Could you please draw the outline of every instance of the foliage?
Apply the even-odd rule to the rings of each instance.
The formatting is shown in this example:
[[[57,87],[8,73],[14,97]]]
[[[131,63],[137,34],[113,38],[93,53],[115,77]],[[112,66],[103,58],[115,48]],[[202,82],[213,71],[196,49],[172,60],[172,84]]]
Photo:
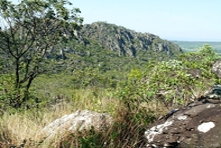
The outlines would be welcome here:
[[[20,108],[23,104],[29,100],[29,89],[34,79],[39,75],[47,71],[46,65],[51,63],[47,58],[48,52],[53,57],[53,52],[57,52],[55,48],[58,48],[59,42],[65,41],[72,36],[74,30],[79,28],[83,20],[76,15],[81,11],[78,9],[74,9],[69,11],[65,6],[72,3],[65,0],[54,1],[48,0],[31,1],[27,0],[22,0],[19,4],[15,5],[9,1],[5,0],[0,0],[0,16],[3,21],[4,26],[1,26],[0,37],[0,47],[1,57],[4,57],[9,60],[10,65],[6,66],[13,72],[15,77],[14,88],[16,91],[16,96],[14,99],[15,104],[9,104],[15,108]],[[26,91],[22,91],[23,88]],[[21,96],[21,92],[23,95]]]
[[[211,71],[211,67],[216,60],[221,59],[217,54],[210,46],[206,45],[196,52],[186,53],[182,55],[177,59],[173,59],[168,61],[150,61],[143,71],[139,66],[126,75],[128,79],[124,79],[123,73],[114,70],[106,71],[99,67],[93,68],[76,69],[68,73],[65,72],[56,74],[42,75],[35,79],[30,89],[36,92],[36,96],[40,99],[41,103],[46,102],[49,104],[43,104],[40,108],[46,107],[43,109],[31,110],[10,115],[5,112],[0,121],[1,132],[0,133],[0,141],[7,145],[8,147],[12,146],[41,147],[106,147],[114,148],[117,147],[144,147],[144,141],[143,136],[146,126],[155,120],[162,108],[169,107],[174,107],[188,103],[192,99],[196,98],[212,85],[220,83],[220,81]],[[63,137],[58,137],[48,142],[42,137],[38,137],[38,133],[42,130],[43,127],[61,116],[72,113],[78,109],[87,109],[99,112],[105,112],[112,115],[114,119],[112,128],[103,133],[92,131],[71,134],[69,133]],[[3,97],[8,98],[13,92],[13,83],[14,75],[5,74],[1,75],[0,90],[2,95],[1,106],[3,103]],[[114,79],[114,87],[109,84]],[[6,87],[11,93],[6,94]],[[195,93],[199,90],[199,94]],[[115,78],[110,77],[115,75]],[[59,100],[54,102],[52,100]],[[162,104],[164,101],[164,107]]]
[[[13,84],[15,77],[12,75],[6,74],[4,74],[0,76],[0,95],[1,93],[0,100],[0,108],[4,111],[9,109],[7,108],[11,105],[9,104],[15,104],[17,103],[12,101],[14,101],[13,98],[15,98],[17,94],[16,90],[14,88],[14,84]],[[19,101],[18,99],[17,101]]]
[[[165,107],[169,108],[173,106],[173,108],[176,106],[184,105],[203,94],[208,87],[215,84],[220,83],[220,81],[211,71],[212,64],[217,60],[220,59],[219,55],[208,45],[204,45],[200,50],[196,52],[186,53],[182,55],[176,60],[172,60],[159,62],[155,61],[148,64],[145,71],[141,71],[137,69],[132,70],[128,76],[127,81],[123,82],[118,88],[116,95],[121,98],[124,103],[128,108],[128,112],[131,116],[132,121],[137,121],[138,123],[142,123],[148,114],[148,110],[145,106],[152,101],[156,100],[160,102],[164,102]]]
[[[103,148],[105,144],[106,143],[102,142],[103,140],[102,133],[96,132],[92,126],[92,129],[88,131],[79,132],[67,135],[67,137],[63,140],[65,141],[61,141],[58,145],[60,145],[60,147],[70,147],[87,148]]]
[[[82,88],[91,87],[95,87],[102,88],[100,87],[107,88],[114,88],[117,84],[116,80],[114,80],[114,76],[110,77],[109,77],[104,74],[97,68],[86,68],[83,70],[75,70],[73,73],[72,79],[71,80],[73,83],[75,88]]]
[[[18,90],[13,86],[15,86],[14,81],[15,83],[15,76],[12,74],[4,74],[0,75],[0,110],[3,114],[5,112],[10,113],[14,113],[17,111],[21,111],[22,108],[30,109],[33,108],[38,108],[39,106],[40,101],[35,95],[35,93],[33,89],[31,87],[30,91],[33,93],[27,95],[29,96],[27,97],[31,98],[24,103],[20,103],[23,101],[22,99],[24,96],[26,90],[24,89],[26,88],[21,88],[18,93]],[[18,104],[22,104],[21,108],[16,109],[15,106],[16,108]],[[14,99],[16,98],[21,98],[19,99]],[[20,96],[17,96],[18,95]]]
[[[72,11],[67,10],[64,5],[68,4],[68,1],[57,1],[45,0],[33,1],[23,0],[19,5],[14,5],[6,0],[0,2],[0,13],[7,25],[0,33],[0,68],[1,72],[0,79],[0,106],[1,110],[0,131],[0,141],[5,143],[10,146],[27,147],[111,147],[143,147],[143,140],[142,136],[147,125],[155,120],[161,109],[166,107],[170,108],[186,104],[201,95],[209,86],[221,82],[211,71],[211,67],[216,60],[220,59],[217,53],[208,45],[206,45],[196,52],[186,53],[177,58],[169,52],[169,53],[150,50],[144,51],[137,37],[132,40],[141,50],[137,52],[129,51],[121,51],[127,54],[133,54],[134,57],[126,56],[119,56],[123,53],[118,53],[114,51],[108,50],[100,42],[95,40],[96,36],[82,40],[71,40],[75,37],[72,35],[74,30],[79,28],[81,21],[78,16],[79,8]],[[114,119],[113,127],[104,133],[95,132],[93,129],[91,131],[74,134],[67,133],[67,137],[58,137],[48,143],[44,138],[37,135],[45,125],[61,116],[71,113],[78,109],[87,109],[99,112],[106,112],[112,115]],[[65,59],[58,60],[56,52],[61,48],[70,48],[71,52],[65,54]],[[111,32],[100,40],[108,39],[111,43],[110,35],[114,35],[114,32],[120,32],[122,28],[112,25],[110,28]],[[150,49],[154,49],[158,48],[158,43],[169,44],[165,41],[157,38],[150,47],[148,40],[146,43]],[[123,44],[128,38],[127,34],[124,33],[118,41],[126,48],[134,49],[128,44]],[[32,110],[20,112],[17,115],[14,108],[22,108],[20,107],[31,108]],[[43,75],[39,75],[50,70],[50,73]],[[167,60],[170,53],[173,59]],[[177,55],[179,51],[173,51],[173,54]],[[173,48],[172,44],[167,48]],[[160,106],[163,102],[164,106]],[[155,105],[157,109],[153,109]]]

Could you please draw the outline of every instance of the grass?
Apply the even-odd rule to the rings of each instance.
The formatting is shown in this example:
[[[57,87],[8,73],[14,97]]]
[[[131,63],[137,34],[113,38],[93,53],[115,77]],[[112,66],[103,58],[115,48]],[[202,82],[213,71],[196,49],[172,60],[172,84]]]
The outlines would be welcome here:
[[[144,147],[145,142],[143,137],[145,130],[149,124],[162,115],[166,114],[169,110],[174,109],[175,105],[179,105],[174,99],[179,99],[179,93],[177,98],[172,95],[172,100],[170,100],[171,96],[168,96],[169,100],[167,101],[167,96],[162,96],[156,95],[163,90],[159,87],[168,83],[169,89],[187,89],[185,96],[181,96],[184,105],[189,102],[187,101],[194,92],[196,97],[202,93],[204,89],[208,88],[212,84],[219,84],[220,80],[210,73],[211,53],[205,46],[204,54],[188,54],[183,57],[190,63],[186,63],[187,68],[199,68],[205,71],[205,73],[195,78],[194,84],[185,73],[179,69],[175,75],[172,75],[172,79],[167,79],[170,71],[167,66],[159,67],[155,67],[161,69],[159,75],[150,75],[148,84],[139,79],[144,77],[146,82],[146,76],[150,71],[149,67],[142,77],[139,76],[139,71],[136,73],[132,73],[135,79],[127,79],[128,83],[126,85],[119,83],[119,88],[111,87],[108,89],[99,85],[99,87],[92,86],[86,87],[82,81],[77,81],[83,86],[77,89],[76,88],[73,83],[73,75],[64,73],[55,75],[43,75],[35,80],[31,90],[32,94],[30,96],[40,98],[38,99],[42,102],[37,105],[40,107],[24,111],[16,112],[10,114],[9,112],[0,110],[0,117],[0,147],[14,147],[19,148],[23,147],[32,148],[115,148],[137,148]],[[67,133],[64,135],[56,135],[56,138],[50,139],[45,139],[44,135],[40,134],[44,127],[53,121],[65,115],[73,113],[77,110],[83,110],[86,109],[98,112],[104,112],[110,114],[113,118],[113,122],[112,126],[104,132],[95,132],[94,130],[71,133]],[[36,101],[31,102],[26,102],[36,107]],[[189,61],[188,59],[193,59],[194,57],[196,61]],[[145,96],[149,93],[151,98]],[[173,77],[179,78],[179,81]],[[191,86],[191,90],[187,86]],[[150,81],[151,85],[147,86],[148,85]],[[164,80],[171,80],[167,82]],[[204,62],[203,66],[201,62]]]
[[[43,138],[38,133],[47,125],[51,122],[58,118],[62,117],[63,115],[70,114],[74,112],[79,109],[82,110],[87,109],[99,112],[106,112],[114,116],[117,112],[117,108],[119,108],[119,103],[116,99],[107,97],[106,92],[97,90],[96,95],[94,90],[87,90],[73,90],[72,98],[68,98],[68,103],[65,99],[61,102],[55,104],[48,109],[34,110],[17,113],[10,115],[6,113],[1,117],[0,122],[0,140],[6,147],[15,145],[16,146],[23,145],[25,140],[27,145],[32,145],[36,146]],[[45,142],[37,147],[48,147],[47,143],[51,143],[53,142]],[[58,143],[64,137],[57,137],[57,140],[54,139],[53,143]]]
[[[57,103],[47,109],[36,110],[32,110],[21,112],[16,113],[11,115],[6,113],[1,117],[0,122],[0,147],[10,147],[14,146],[21,147],[35,147],[39,148],[62,147],[73,147],[86,148],[91,144],[95,146],[94,148],[99,146],[111,148],[120,147],[136,147],[143,142],[142,136],[144,132],[144,125],[140,125],[135,123],[129,122],[126,108],[124,106],[118,99],[111,97],[111,92],[103,90],[95,89],[84,89],[86,90],[80,89],[82,90],[71,90],[72,97],[68,99],[64,98],[62,102]],[[114,118],[114,122],[113,127],[104,133],[93,133],[95,132],[78,133],[74,135],[68,132],[67,135],[58,135],[57,138],[50,140],[44,140],[43,136],[39,134],[43,128],[51,122],[58,118],[62,117],[63,115],[70,114],[78,110],[88,109],[94,111],[101,112],[105,112],[112,115]],[[159,106],[152,106],[155,102],[148,104],[142,106],[146,108],[154,111],[159,110]],[[94,146],[89,146],[91,148]]]
[[[133,115],[122,101],[114,95],[115,90],[94,87],[90,87],[82,89],[75,89],[70,82],[71,76],[48,76],[44,75],[36,79],[32,89],[36,96],[44,102],[39,105],[41,109],[36,109],[9,114],[6,112],[0,117],[0,147],[9,147],[46,148],[67,148],[71,147],[76,148],[118,148],[125,147],[136,148],[143,147],[145,142],[144,141],[143,136],[145,129],[152,120],[168,112],[168,110],[163,103],[154,99],[148,103],[142,104],[137,108],[140,110],[144,110],[146,118],[138,119],[145,122],[136,121],[131,119]],[[93,131],[87,131],[80,133],[66,133],[66,135],[58,135],[53,139],[45,139],[44,135],[40,134],[44,127],[53,121],[65,115],[73,113],[77,110],[83,110],[86,109],[93,111],[110,114],[114,119],[112,127],[103,133],[98,133]]]

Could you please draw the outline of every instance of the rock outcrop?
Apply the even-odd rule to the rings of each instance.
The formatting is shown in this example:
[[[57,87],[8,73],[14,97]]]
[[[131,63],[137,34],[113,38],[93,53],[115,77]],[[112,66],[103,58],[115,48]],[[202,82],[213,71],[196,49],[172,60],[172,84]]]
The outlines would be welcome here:
[[[147,147],[177,147],[182,148],[191,147],[198,148],[196,147],[205,148],[210,148],[221,147],[221,117],[220,119],[221,111],[221,85],[217,85],[212,88],[210,92],[195,101],[190,103],[186,106],[184,108],[178,109],[173,110],[163,117],[148,127],[145,133],[145,138],[147,141]]]
[[[53,138],[57,135],[65,135],[67,132],[72,133],[79,131],[85,130],[89,130],[93,127],[94,130],[97,131],[101,132],[106,130],[106,128],[110,127],[110,126],[112,122],[112,118],[110,115],[102,113],[99,113],[87,110],[83,110],[81,111],[79,110],[72,114],[66,115],[52,122],[43,129],[40,134],[44,135],[45,138]]]
[[[220,78],[221,78],[221,60],[218,61],[213,64],[212,71],[214,73]]]
[[[107,49],[118,52],[120,56],[121,55],[126,56],[131,56],[135,57],[138,51],[150,51],[161,52],[165,53],[170,56],[175,55],[178,53],[182,53],[183,52],[181,48],[177,45],[169,41],[165,40],[164,40],[153,34],[136,32],[132,30],[124,28],[124,27],[106,23],[104,22],[94,22],[96,23],[89,24],[85,24],[82,28],[79,34],[80,34],[85,38],[89,40],[93,40],[96,41]]]

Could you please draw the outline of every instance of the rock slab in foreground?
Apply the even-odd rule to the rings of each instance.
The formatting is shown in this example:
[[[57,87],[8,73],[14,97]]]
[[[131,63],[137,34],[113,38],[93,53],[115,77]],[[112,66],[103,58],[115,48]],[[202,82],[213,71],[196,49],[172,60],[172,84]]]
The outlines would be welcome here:
[[[42,134],[47,138],[54,138],[57,134],[61,135],[66,133],[69,132],[73,133],[77,131],[88,130],[89,130],[93,127],[95,131],[102,131],[104,130],[111,125],[112,121],[112,117],[110,115],[102,113],[99,113],[87,110],[83,110],[81,111],[79,110],[72,114],[66,115],[52,122],[43,129],[41,133]]]
[[[212,148],[221,147],[221,103],[219,93],[220,88],[212,90],[211,94],[202,97],[183,108],[178,110],[174,110],[169,113],[163,118],[150,125],[150,128],[145,131],[145,137],[147,141],[147,147],[177,147],[182,148],[191,147],[198,148],[196,147],[207,148]]]

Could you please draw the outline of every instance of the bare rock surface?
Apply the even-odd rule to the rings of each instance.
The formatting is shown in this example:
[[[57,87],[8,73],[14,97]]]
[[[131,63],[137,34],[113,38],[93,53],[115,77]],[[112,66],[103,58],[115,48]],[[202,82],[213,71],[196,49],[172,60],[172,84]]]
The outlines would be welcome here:
[[[221,78],[221,60],[218,61],[213,64],[212,71],[214,73],[220,78]]]
[[[197,100],[180,109],[173,110],[163,117],[151,125],[149,127],[145,132],[144,136],[147,141],[147,147],[175,147],[182,148],[191,147],[198,148],[196,147],[205,148],[212,148],[221,147],[221,90],[221,86],[218,85],[213,87],[213,88],[207,95],[203,96]]]
[[[41,133],[42,134],[47,138],[53,138],[57,135],[59,134],[59,135],[67,133],[67,132],[72,133],[77,132],[75,131],[89,130],[93,127],[94,130],[98,131],[102,131],[109,127],[110,126],[112,122],[112,118],[110,115],[103,113],[99,113],[87,110],[79,110],[72,114],[66,115],[52,122],[43,129]]]

